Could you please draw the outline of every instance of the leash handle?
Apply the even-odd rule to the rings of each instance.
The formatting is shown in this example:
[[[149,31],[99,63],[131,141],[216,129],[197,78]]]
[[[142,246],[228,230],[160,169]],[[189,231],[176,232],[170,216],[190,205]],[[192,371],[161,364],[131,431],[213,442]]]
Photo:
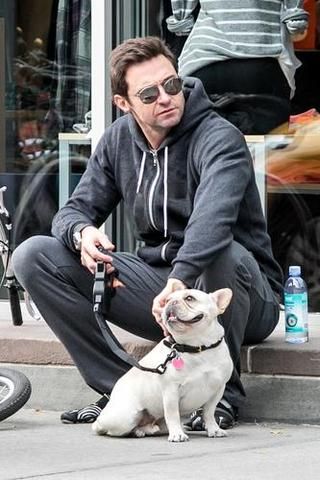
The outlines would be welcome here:
[[[94,311],[98,311],[102,303],[105,287],[105,275],[106,275],[104,263],[99,261],[96,265],[95,279],[93,289],[93,297]]]
[[[113,269],[115,270],[109,274],[107,274],[104,261],[98,260],[96,264],[95,280],[93,290],[93,295],[94,311],[102,306],[103,300],[105,298],[104,306],[107,311],[110,309],[111,303],[111,298],[116,294],[116,289],[114,286],[114,280],[119,277],[119,273],[117,269]],[[99,251],[105,254],[109,253],[107,250],[100,246],[98,247]],[[108,294],[105,296],[106,292]]]

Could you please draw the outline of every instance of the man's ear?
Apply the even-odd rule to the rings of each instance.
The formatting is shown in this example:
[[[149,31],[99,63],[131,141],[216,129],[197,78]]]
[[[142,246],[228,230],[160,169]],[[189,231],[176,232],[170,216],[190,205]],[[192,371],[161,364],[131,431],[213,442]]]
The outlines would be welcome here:
[[[113,101],[116,106],[122,111],[127,114],[130,110],[130,105],[127,99],[124,97],[118,94],[115,94],[113,98]]]

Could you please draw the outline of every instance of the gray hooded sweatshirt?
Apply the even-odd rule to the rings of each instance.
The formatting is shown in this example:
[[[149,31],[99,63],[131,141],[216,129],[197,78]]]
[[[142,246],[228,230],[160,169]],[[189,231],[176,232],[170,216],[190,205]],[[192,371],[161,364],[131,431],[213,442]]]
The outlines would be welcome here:
[[[52,234],[73,250],[72,233],[76,225],[92,225],[98,227],[103,223],[121,200],[132,219],[136,238],[143,242],[138,252],[138,256],[150,265],[161,266],[171,266],[169,277],[180,279],[189,287],[193,286],[198,276],[234,239],[253,254],[261,269],[266,275],[274,291],[280,293],[282,289],[282,273],[272,254],[270,237],[267,232],[255,178],[252,159],[243,136],[235,127],[215,113],[200,81],[186,76],[183,89],[186,101],[184,114],[179,124],[172,129],[157,151],[151,151],[141,130],[131,114],[124,115],[107,128],[89,162],[87,168],[73,194],[64,207],[54,217]]]

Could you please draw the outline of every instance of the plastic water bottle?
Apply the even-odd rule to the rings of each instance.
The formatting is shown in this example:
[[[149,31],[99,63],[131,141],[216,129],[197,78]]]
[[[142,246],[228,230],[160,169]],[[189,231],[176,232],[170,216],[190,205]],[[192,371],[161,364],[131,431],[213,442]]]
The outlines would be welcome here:
[[[295,343],[303,343],[309,341],[308,324],[308,296],[306,283],[301,276],[301,270],[300,266],[289,266],[289,276],[285,284],[284,289],[285,319],[285,323],[286,333],[285,338],[286,342]]]

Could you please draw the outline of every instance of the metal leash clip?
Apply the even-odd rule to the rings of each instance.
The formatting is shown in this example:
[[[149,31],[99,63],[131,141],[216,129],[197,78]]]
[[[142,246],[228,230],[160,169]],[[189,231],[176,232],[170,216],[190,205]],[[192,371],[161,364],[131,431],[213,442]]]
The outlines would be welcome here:
[[[167,363],[173,360],[177,355],[177,354],[176,350],[171,350],[167,356],[164,362],[159,365],[158,366],[156,369],[157,373],[162,374],[164,374],[167,368]]]

